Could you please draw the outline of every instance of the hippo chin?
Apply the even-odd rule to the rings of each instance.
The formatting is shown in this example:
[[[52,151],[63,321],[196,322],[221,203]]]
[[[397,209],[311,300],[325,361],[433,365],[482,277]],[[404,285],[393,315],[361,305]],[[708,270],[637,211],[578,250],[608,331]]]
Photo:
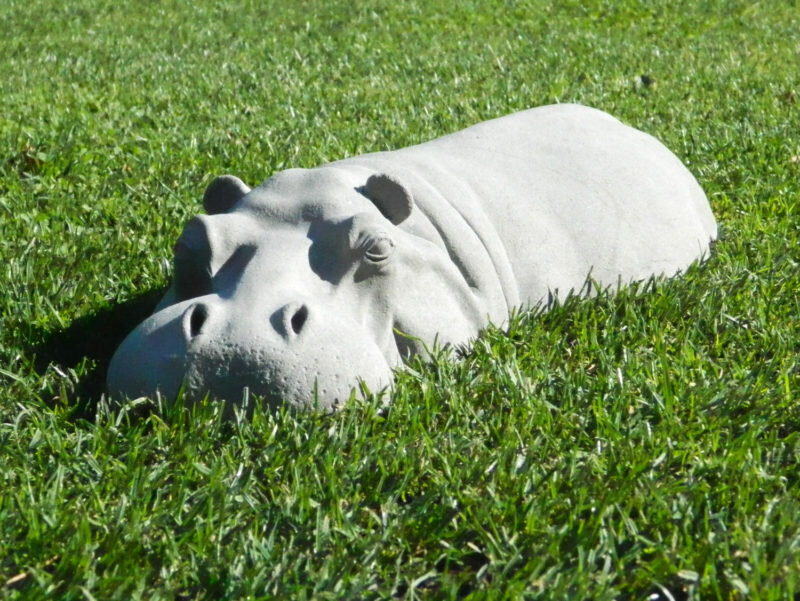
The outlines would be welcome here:
[[[307,170],[293,169],[277,173],[253,190],[233,175],[216,178],[206,190],[203,203],[207,214],[190,220],[174,247],[174,281],[154,313],[128,336],[112,358],[106,382],[114,397],[175,396],[182,388],[190,400],[209,395],[237,402],[246,388],[276,404],[333,409],[349,399],[355,387],[378,391],[392,384],[392,369],[434,342],[460,344],[469,340],[491,321],[502,325],[512,308],[583,290],[588,276],[603,287],[656,275],[674,275],[707,254],[717,228],[704,193],[683,164],[658,141],[597,110],[575,105],[555,105],[512,114],[414,147],[351,158]]]

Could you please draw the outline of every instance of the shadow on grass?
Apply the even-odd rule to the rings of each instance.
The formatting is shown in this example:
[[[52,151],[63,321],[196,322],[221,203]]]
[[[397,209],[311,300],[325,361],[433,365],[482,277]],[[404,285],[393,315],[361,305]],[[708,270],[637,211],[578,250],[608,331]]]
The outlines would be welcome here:
[[[139,295],[129,300],[75,320],[65,329],[45,334],[41,343],[35,347],[35,370],[42,375],[50,365],[71,369],[78,367],[88,360],[93,366],[83,371],[73,389],[67,393],[70,406],[75,407],[75,418],[89,418],[94,416],[97,404],[105,390],[105,376],[112,355],[122,341],[138,324],[152,313],[165,290],[157,289]]]

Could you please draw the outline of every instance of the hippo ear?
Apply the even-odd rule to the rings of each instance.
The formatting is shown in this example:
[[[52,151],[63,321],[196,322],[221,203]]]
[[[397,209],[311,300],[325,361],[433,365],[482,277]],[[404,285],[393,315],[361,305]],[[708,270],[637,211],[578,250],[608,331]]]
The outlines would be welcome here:
[[[209,215],[212,215],[226,212],[244,196],[252,190],[241,180],[237,177],[230,175],[223,175],[213,180],[204,193],[203,202],[204,208]]]
[[[407,188],[394,177],[386,174],[377,174],[369,177],[362,191],[375,205],[386,218],[396,225],[408,218],[413,208],[413,199]]]

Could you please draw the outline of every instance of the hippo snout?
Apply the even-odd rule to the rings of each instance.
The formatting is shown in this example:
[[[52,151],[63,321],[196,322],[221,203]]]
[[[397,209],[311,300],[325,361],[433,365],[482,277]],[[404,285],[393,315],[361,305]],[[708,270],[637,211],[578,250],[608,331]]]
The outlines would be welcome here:
[[[159,395],[173,399],[183,387],[187,400],[196,400],[208,395],[233,401],[240,399],[245,388],[276,406],[283,403],[299,407],[335,408],[348,400],[353,389],[363,382],[370,391],[377,392],[392,383],[392,366],[365,327],[346,315],[306,299],[277,303],[277,308],[262,310],[256,302],[249,306],[214,294],[167,306],[147,319],[128,336],[113,356],[107,376],[108,392],[117,399]]]

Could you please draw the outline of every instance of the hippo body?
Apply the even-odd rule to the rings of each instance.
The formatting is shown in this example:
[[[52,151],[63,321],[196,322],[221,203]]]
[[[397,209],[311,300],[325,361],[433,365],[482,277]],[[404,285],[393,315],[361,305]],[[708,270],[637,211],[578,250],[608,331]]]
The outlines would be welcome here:
[[[190,221],[175,246],[175,280],[154,314],[133,331],[114,354],[108,373],[108,389],[113,396],[175,395],[182,386],[189,399],[210,394],[237,402],[245,387],[274,403],[337,408],[361,381],[373,392],[391,383],[393,368],[434,342],[464,344],[491,321],[502,325],[512,308],[586,291],[587,277],[604,287],[658,275],[672,276],[707,254],[717,226],[703,191],[684,165],[655,138],[625,125],[601,111],[577,105],[555,105],[514,113],[414,147],[353,157],[308,170],[292,169],[277,173],[253,190],[231,175],[216,179],[205,192],[205,214]]]

